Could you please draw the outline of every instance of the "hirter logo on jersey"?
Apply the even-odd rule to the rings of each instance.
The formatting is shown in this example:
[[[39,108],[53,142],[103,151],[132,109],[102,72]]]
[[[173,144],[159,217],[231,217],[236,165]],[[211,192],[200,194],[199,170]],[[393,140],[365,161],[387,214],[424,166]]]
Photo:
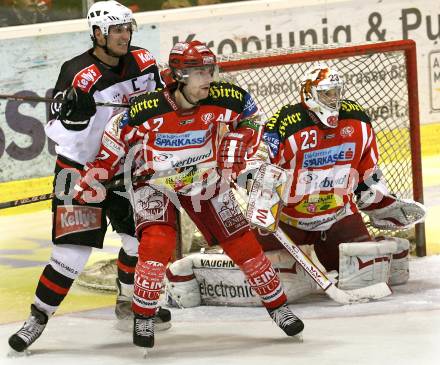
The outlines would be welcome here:
[[[140,71],[143,71],[152,65],[155,64],[155,60],[152,54],[146,50],[142,49],[138,50],[131,51],[134,57],[134,58],[140,69]]]
[[[78,72],[75,76],[73,80],[73,86],[79,88],[83,91],[88,93],[94,84],[103,76],[96,65],[91,65]]]

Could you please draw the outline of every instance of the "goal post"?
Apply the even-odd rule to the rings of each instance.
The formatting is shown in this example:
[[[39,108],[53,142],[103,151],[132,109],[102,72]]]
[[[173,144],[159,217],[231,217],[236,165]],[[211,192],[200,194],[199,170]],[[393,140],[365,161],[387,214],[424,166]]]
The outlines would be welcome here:
[[[346,46],[317,46],[306,48],[279,49],[233,54],[219,57],[220,78],[236,83],[251,93],[267,119],[285,104],[294,104],[300,101],[298,89],[300,80],[313,62],[323,61],[339,70],[345,77],[346,85],[345,98],[354,100],[360,103],[371,117],[373,126],[376,133],[380,152],[379,164],[385,175],[390,191],[400,198],[411,198],[423,204],[423,191],[420,136],[416,47],[415,42],[411,40],[394,41],[362,44]],[[426,248],[424,224],[418,224],[412,232],[405,234],[414,236],[417,256],[426,256]],[[372,230],[373,235],[379,235],[385,233]]]

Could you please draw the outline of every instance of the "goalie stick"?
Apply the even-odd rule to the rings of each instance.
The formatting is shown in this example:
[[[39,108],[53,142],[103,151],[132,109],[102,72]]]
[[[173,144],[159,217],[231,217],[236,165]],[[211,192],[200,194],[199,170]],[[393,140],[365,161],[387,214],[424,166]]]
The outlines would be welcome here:
[[[29,101],[49,103],[57,102],[58,103],[65,103],[68,101],[61,99],[50,98],[35,96],[14,95],[4,94],[0,94],[0,99],[3,99],[15,101]],[[96,106],[111,107],[129,108],[130,106],[129,104],[123,103],[101,102],[97,101],[99,102],[95,102]]]
[[[276,231],[273,234],[283,246],[304,269],[309,275],[325,292],[328,296],[336,302],[342,304],[347,304],[360,303],[383,298],[390,295],[392,291],[386,283],[379,283],[361,288],[350,290],[343,290],[336,287],[334,283],[327,278],[325,274],[314,265],[307,255],[303,253],[301,249],[289,238],[281,228],[277,227]]]
[[[304,269],[308,274],[325,292],[332,299],[341,304],[348,304],[365,302],[372,300],[384,298],[392,293],[390,287],[385,283],[380,283],[358,289],[350,290],[342,290],[336,287],[334,283],[327,278],[312,262],[278,225],[279,216],[282,209],[282,203],[287,201],[287,196],[290,190],[291,179],[289,172],[275,165],[265,163],[261,165],[255,176],[254,182],[248,197],[248,204],[246,216],[251,226],[271,232],[283,246]]]

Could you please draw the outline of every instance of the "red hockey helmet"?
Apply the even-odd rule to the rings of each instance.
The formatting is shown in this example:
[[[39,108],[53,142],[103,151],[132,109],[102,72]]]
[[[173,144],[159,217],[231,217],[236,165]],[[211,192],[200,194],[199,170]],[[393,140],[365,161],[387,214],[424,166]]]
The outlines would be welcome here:
[[[172,49],[169,56],[169,66],[172,72],[174,79],[178,81],[184,81],[188,78],[189,74],[186,70],[193,68],[209,68],[213,75],[216,67],[216,57],[212,51],[202,42],[196,40],[189,42],[180,42],[175,44]]]

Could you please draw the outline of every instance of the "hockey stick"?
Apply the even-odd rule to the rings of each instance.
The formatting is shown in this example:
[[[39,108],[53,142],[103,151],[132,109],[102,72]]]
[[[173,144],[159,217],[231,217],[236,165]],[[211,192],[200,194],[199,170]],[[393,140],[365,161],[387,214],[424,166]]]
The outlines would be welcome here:
[[[19,199],[0,203],[0,209],[4,209],[14,207],[20,206],[28,204],[40,202],[52,199],[55,195],[55,193],[49,193],[36,196]],[[105,188],[108,189],[115,188],[123,185],[124,181],[123,177],[113,180],[106,184],[104,184]]]
[[[52,102],[61,103],[65,103],[68,101],[66,100],[60,99],[50,98],[35,96],[24,96],[16,95],[0,94],[0,99],[3,99],[15,101],[32,101],[37,102],[54,103]],[[123,103],[101,102],[95,102],[96,106],[111,107],[129,108],[130,106],[129,104]]]
[[[336,287],[334,283],[327,278],[325,274],[315,266],[307,255],[303,253],[301,249],[294,243],[279,226],[273,234],[283,246],[304,269],[309,275],[325,292],[333,300],[341,304],[347,304],[360,303],[383,298],[390,295],[392,291],[386,283],[379,283],[358,289],[348,290],[343,290]]]
[[[44,201],[52,199],[56,195],[53,193],[48,193],[41,195],[14,200],[0,203],[0,210],[3,209]],[[164,171],[152,174],[137,176],[132,177],[131,182],[133,183],[150,180],[153,181],[156,179],[163,179],[161,178],[176,176],[182,174],[182,172],[177,172],[173,169]],[[103,184],[107,190],[123,186],[125,182],[125,176],[123,176]],[[214,161],[212,162],[202,163],[198,165],[197,169],[208,169],[212,168],[216,166],[216,162]],[[188,168],[195,168],[196,165],[192,166],[188,166]]]

